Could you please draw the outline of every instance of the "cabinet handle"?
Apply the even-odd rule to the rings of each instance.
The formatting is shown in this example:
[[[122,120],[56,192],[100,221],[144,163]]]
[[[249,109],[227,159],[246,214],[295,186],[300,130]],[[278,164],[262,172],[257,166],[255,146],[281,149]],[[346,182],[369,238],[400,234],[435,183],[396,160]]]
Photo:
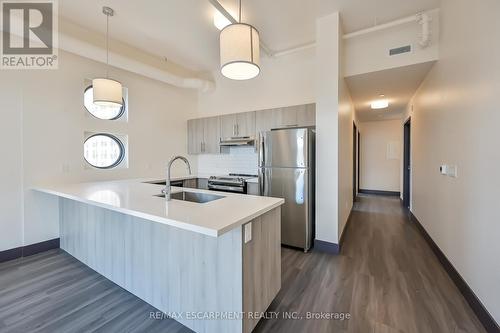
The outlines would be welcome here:
[[[239,135],[239,124],[236,124],[237,134],[238,137]]]

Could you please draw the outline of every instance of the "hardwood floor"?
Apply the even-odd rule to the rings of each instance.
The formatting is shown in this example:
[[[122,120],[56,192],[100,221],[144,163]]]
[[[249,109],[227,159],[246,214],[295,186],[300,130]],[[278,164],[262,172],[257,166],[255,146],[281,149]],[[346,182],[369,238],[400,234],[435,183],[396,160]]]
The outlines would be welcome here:
[[[278,318],[261,320],[254,332],[351,332],[355,333],[376,332],[441,333],[484,332],[483,328],[418,231],[408,220],[397,198],[362,196],[355,206],[350,227],[347,233],[341,255],[336,256],[315,252],[305,254],[300,251],[282,248],[282,289],[269,308],[269,312],[277,312]],[[53,250],[41,254],[0,264],[0,332],[190,332],[187,328],[171,319],[154,320],[149,316],[155,309],[85,266],[61,250]],[[306,319],[282,319],[285,313],[295,316],[307,316],[307,311],[317,313],[343,313],[352,317],[348,320]]]
[[[150,318],[150,311],[155,313],[156,309],[90,269],[63,251],[58,249],[0,264],[0,332],[30,333],[35,332],[59,332],[63,333],[84,332],[192,332],[172,319],[156,320]]]
[[[371,332],[440,333],[485,332],[481,324],[414,225],[410,223],[397,197],[359,196],[352,215],[352,220],[339,256],[317,253],[304,254],[290,249],[283,249],[282,275],[282,289],[267,311],[281,312],[295,311],[304,316],[306,311],[319,312],[350,313],[351,320],[281,320],[271,319],[261,321],[254,332],[347,332],[360,333]]]

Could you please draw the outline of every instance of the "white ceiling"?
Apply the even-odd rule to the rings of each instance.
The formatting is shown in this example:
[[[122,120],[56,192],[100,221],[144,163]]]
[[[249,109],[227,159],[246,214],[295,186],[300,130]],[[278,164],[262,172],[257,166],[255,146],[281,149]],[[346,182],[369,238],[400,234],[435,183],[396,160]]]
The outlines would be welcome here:
[[[411,98],[415,93],[434,63],[433,61],[424,63],[407,66],[375,72],[348,77],[346,78],[346,82],[349,88],[358,119],[361,121],[369,121],[393,119],[400,119]],[[379,99],[381,94],[385,94],[385,98],[389,100],[390,104],[388,108],[377,110],[372,110],[370,105],[371,101]]]
[[[165,57],[174,62],[197,71],[211,71],[218,68],[218,30],[212,25],[213,6],[206,0],[152,0],[134,1],[112,0],[87,0],[83,1],[61,0],[59,12],[65,19],[84,27],[105,33],[105,18],[101,11],[104,4],[115,9],[116,14],[110,21],[110,36],[154,55]],[[277,51],[312,42],[315,38],[315,19],[336,11],[340,11],[345,32],[350,32],[371,26],[376,22],[383,23],[421,11],[439,7],[439,0],[243,0],[243,20],[256,26],[261,33],[261,37],[272,50]],[[237,0],[220,0],[222,4],[235,14]]]

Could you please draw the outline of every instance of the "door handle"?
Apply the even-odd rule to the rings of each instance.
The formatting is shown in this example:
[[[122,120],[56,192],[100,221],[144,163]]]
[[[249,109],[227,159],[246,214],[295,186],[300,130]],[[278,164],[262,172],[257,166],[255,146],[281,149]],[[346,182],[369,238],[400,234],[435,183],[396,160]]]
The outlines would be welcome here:
[[[259,194],[260,196],[264,196],[264,181],[265,183],[264,177],[265,177],[264,173],[264,169],[259,169]]]

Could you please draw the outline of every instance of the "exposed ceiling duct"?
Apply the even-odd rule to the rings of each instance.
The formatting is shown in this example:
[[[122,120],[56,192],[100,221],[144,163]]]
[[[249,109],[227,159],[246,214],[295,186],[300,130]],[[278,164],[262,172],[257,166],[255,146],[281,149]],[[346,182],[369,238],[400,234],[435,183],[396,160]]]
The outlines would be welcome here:
[[[375,32],[410,23],[418,22],[422,28],[419,44],[423,49],[430,45],[431,38],[430,23],[432,19],[428,12],[424,12],[383,24],[378,25],[343,35],[343,39],[349,39]],[[283,50],[277,51],[270,51],[269,55],[272,57],[279,57],[291,54],[316,47],[316,42],[309,43]],[[214,1],[217,2],[216,0],[210,0],[210,2]]]
[[[202,92],[209,92],[215,90],[215,85],[213,81],[195,77],[184,77],[174,74],[163,69],[140,61],[117,52],[109,51],[109,64],[114,67],[130,72],[154,79],[181,88],[196,89]],[[106,50],[102,47],[75,37],[60,30],[58,34],[59,43],[58,48],[65,51],[102,63],[106,63]],[[0,26],[0,31],[3,31],[3,27]],[[16,20],[14,16],[11,20]],[[22,26],[20,22],[18,26]]]

